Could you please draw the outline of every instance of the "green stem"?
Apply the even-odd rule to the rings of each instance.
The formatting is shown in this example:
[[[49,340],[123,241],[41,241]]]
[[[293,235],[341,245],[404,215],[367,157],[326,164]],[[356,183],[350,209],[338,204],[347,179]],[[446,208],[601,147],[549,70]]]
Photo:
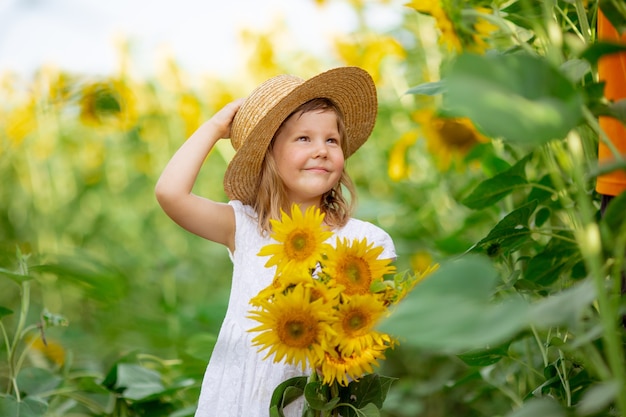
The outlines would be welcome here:
[[[531,330],[538,346],[542,357],[544,368],[548,366],[548,360],[547,351],[545,348],[544,344],[541,340],[539,336],[535,327],[531,325]]]
[[[571,239],[560,235],[539,229],[531,229],[530,232],[532,234],[536,234],[562,240],[563,241],[570,243],[576,244],[578,242],[574,239]]]
[[[562,9],[562,8],[557,5],[555,7],[565,22],[567,22],[569,26],[583,41],[588,42],[588,37],[590,36],[585,36],[585,34],[580,32],[582,31],[574,24],[574,23],[569,17]],[[585,26],[589,27],[588,26],[585,17]]]
[[[549,187],[543,185],[538,183],[529,183],[528,185],[532,187],[533,188],[540,189],[548,192],[552,194],[557,194],[558,192],[556,189]]]
[[[581,29],[582,34],[584,38],[585,43],[589,44],[591,40],[591,30],[589,24],[587,20],[587,16],[585,8],[582,0],[575,0],[575,6],[578,17],[578,19]]]
[[[3,322],[1,320],[0,322],[0,329],[3,336],[4,341],[5,345],[5,348],[7,352],[7,355],[10,350],[10,345],[8,335],[5,327]]]
[[[24,348],[21,353],[17,359],[15,366],[15,373],[16,377],[22,367],[24,361],[26,357],[28,352],[34,343],[36,339],[32,339]]]
[[[336,379],[330,387],[330,391],[331,393],[330,397],[331,399],[335,398],[339,396],[339,387],[337,382]],[[333,413],[332,413],[334,417],[338,417],[339,416],[339,412],[337,407],[333,408]]]
[[[18,402],[21,400],[19,389],[17,382],[17,376],[19,369],[15,360],[18,345],[21,339],[25,326],[29,309],[30,299],[30,282],[27,280],[23,280],[21,287],[22,293],[20,310],[20,314],[14,336],[13,343],[11,343],[7,355],[8,355],[7,359],[10,379]],[[24,255],[19,257],[19,273],[24,276],[28,276],[28,269]]]
[[[566,395],[566,404],[568,408],[572,406],[572,399],[571,392],[568,375],[567,374],[567,369],[565,363],[565,359],[561,350],[559,350],[559,354],[560,362],[559,360],[560,367],[556,367],[556,370],[564,390]]]
[[[602,380],[609,380],[611,377],[611,372],[606,363],[599,352],[596,346],[592,343],[586,343],[583,347],[583,351],[586,361],[592,364],[592,368],[598,375]]]
[[[607,360],[612,373],[612,377],[617,383],[619,388],[616,397],[616,403],[621,415],[626,415],[626,390],[623,352],[619,335],[619,329],[617,324],[618,312],[612,300],[620,296],[614,292],[617,285],[613,284],[608,287],[605,274],[602,265],[602,259],[601,240],[598,226],[595,220],[595,211],[589,197],[585,191],[585,185],[583,167],[585,166],[582,156],[580,140],[576,132],[571,132],[568,138],[568,149],[572,158],[571,171],[576,190],[577,211],[581,221],[581,227],[575,234],[586,265],[594,283],[597,295],[597,302],[600,318],[603,328],[603,340],[606,347]]]
[[[587,107],[583,106],[583,115],[586,121],[593,130],[599,137],[599,139],[610,151],[614,159],[618,162],[623,162],[624,158],[620,152],[615,146],[611,140],[608,136],[600,126],[598,121],[596,118]]]

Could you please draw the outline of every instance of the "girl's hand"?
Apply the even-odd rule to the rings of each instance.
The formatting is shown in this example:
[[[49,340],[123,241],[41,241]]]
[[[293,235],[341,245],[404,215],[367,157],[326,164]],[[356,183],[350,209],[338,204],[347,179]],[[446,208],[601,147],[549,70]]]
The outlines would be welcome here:
[[[241,106],[244,100],[242,97],[229,103],[216,113],[215,112],[214,116],[208,121],[213,124],[220,138],[230,138],[230,131],[233,119],[234,119],[235,115]]]

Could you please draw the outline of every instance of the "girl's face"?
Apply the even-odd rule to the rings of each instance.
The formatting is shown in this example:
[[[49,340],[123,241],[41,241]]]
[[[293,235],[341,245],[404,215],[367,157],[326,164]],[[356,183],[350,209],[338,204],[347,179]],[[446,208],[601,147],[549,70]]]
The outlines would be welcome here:
[[[290,201],[306,207],[310,205],[319,205],[321,196],[335,186],[340,180],[344,166],[344,156],[341,146],[341,139],[337,123],[337,115],[331,110],[316,110],[303,113],[296,113],[286,120],[274,140],[272,151],[279,175],[283,182]]]

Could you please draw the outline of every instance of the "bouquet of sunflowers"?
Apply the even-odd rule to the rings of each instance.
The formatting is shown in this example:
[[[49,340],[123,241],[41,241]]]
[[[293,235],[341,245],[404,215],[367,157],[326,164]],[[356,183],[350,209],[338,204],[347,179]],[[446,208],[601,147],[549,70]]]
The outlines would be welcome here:
[[[431,268],[420,274],[396,274],[391,259],[377,259],[384,249],[362,240],[337,239],[335,247],[325,242],[334,234],[323,226],[324,214],[312,206],[303,213],[296,204],[291,208],[291,217],[282,211],[281,221],[271,220],[272,236],[278,243],[265,245],[258,256],[271,256],[265,267],[277,266],[273,282],[250,301],[252,307],[249,317],[261,323],[248,331],[260,333],[252,340],[260,351],[268,350],[266,358],[274,354],[274,362],[283,361],[310,370],[312,375],[292,378],[282,383],[275,389],[270,406],[270,416],[283,417],[283,407],[302,395],[306,398],[304,416],[377,416],[393,379],[376,374],[373,369],[384,356],[384,352],[398,343],[394,338],[375,329],[380,320],[389,314],[389,307],[403,298],[414,285],[435,268]],[[391,280],[385,278],[393,273]]]

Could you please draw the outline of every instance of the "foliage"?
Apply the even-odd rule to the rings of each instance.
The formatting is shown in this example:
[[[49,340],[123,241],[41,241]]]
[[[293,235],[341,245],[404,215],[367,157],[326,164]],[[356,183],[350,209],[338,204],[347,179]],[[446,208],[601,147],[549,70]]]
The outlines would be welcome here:
[[[602,214],[594,183],[597,174],[624,167],[623,158],[611,166],[597,166],[596,146],[607,138],[598,126],[599,115],[623,116],[622,103],[606,101],[595,67],[602,56],[624,50],[623,45],[598,41],[594,30],[599,6],[616,28],[623,28],[626,16],[621,0],[412,1],[406,8],[382,1],[350,1],[359,26],[351,36],[336,38],[336,56],[320,58],[303,52],[271,49],[281,35],[279,27],[242,38],[250,57],[245,76],[224,80],[209,76],[194,83],[171,61],[155,77],[144,81],[133,78],[128,55],[121,55],[122,69],[110,76],[70,74],[44,66],[29,81],[8,73],[0,82],[0,307],[3,343],[0,352],[0,414],[35,416],[192,415],[202,375],[223,314],[229,286],[230,266],[225,250],[186,234],[164,216],[154,202],[152,187],[167,159],[196,126],[232,98],[244,95],[265,78],[286,71],[308,76],[334,65],[360,65],[373,74],[379,94],[379,116],[372,138],[347,164],[360,193],[358,217],[385,227],[396,243],[398,268],[419,271],[436,261],[442,267],[414,290],[382,326],[401,340],[381,366],[381,373],[398,378],[389,389],[381,414],[388,417],[461,415],[518,416],[586,416],[626,414],[623,316],[626,310],[619,290],[626,244],[625,196],[616,197]],[[232,151],[224,142],[209,157],[197,184],[197,193],[222,199],[221,177]],[[383,33],[368,23],[368,11],[391,6],[404,20]],[[253,55],[259,45],[266,53]]]
[[[577,1],[529,2],[519,1],[487,6],[482,2],[440,2],[442,9],[437,11],[414,8],[430,15],[440,24],[445,17],[451,24],[447,37],[459,36],[464,19],[479,16],[496,26],[486,53],[470,53],[471,38],[460,38],[460,47],[441,58],[440,79],[412,87],[408,92],[420,95],[443,118],[468,117],[482,133],[492,138],[490,145],[477,144],[465,159],[482,163],[483,175],[453,196],[455,201],[474,211],[460,229],[441,241],[442,253],[471,227],[484,231],[453,258],[443,262],[440,270],[413,292],[383,329],[396,334],[403,334],[407,345],[434,352],[444,351],[466,363],[465,373],[454,377],[452,396],[454,391],[468,392],[473,400],[459,404],[467,415],[625,415],[626,403],[622,285],[626,225],[623,216],[626,200],[623,194],[612,200],[603,216],[599,209],[599,196],[592,191],[598,170],[595,149],[598,139],[605,140],[597,119],[608,105],[594,71],[599,58],[624,48],[604,48],[593,36],[598,3]],[[615,20],[623,20],[624,15],[616,12],[614,1],[599,3]],[[488,399],[504,395],[507,401],[486,406]],[[415,317],[429,317],[416,324]],[[398,406],[397,415],[405,415]]]

